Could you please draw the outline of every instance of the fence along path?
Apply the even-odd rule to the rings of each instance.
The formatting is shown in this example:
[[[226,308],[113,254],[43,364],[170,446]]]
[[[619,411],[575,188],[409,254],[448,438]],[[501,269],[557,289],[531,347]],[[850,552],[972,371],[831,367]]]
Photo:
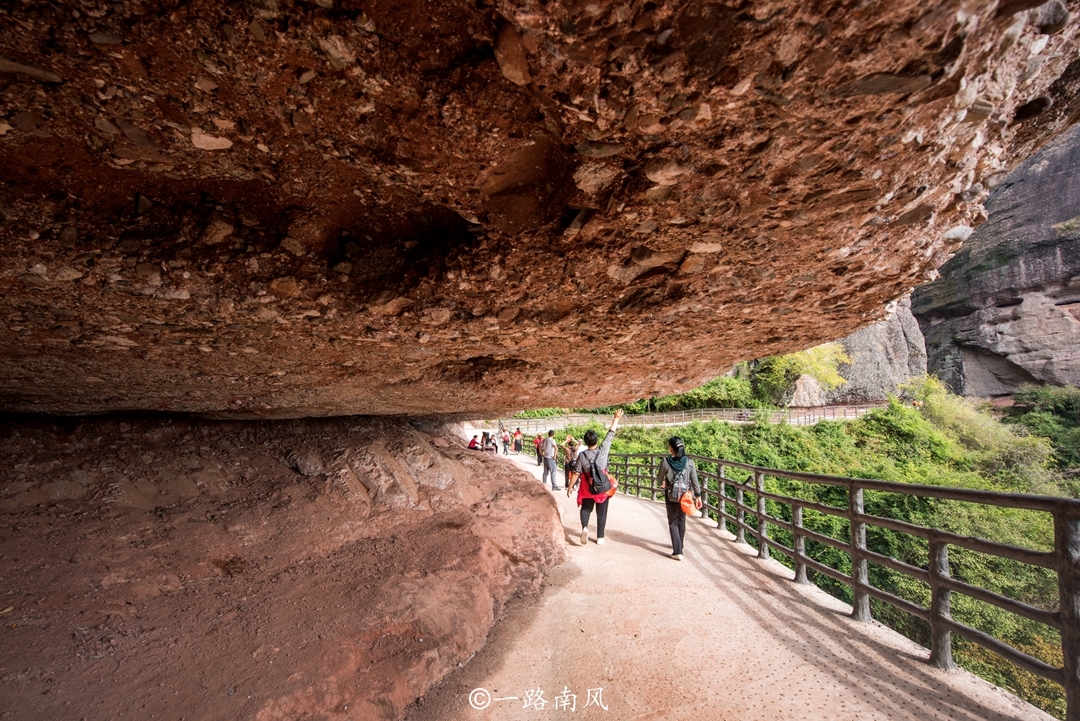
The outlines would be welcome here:
[[[954,669],[951,638],[953,633],[1000,655],[1024,669],[1064,687],[1067,703],[1066,721],[1080,721],[1080,501],[1071,499],[886,482],[783,471],[714,458],[692,456],[705,483],[705,512],[721,528],[734,527],[737,542],[746,543],[747,534],[757,541],[757,557],[768,560],[774,550],[787,556],[795,566],[795,583],[808,584],[807,568],[823,574],[851,588],[854,597],[852,616],[857,621],[871,621],[870,598],[875,598],[929,623],[931,635],[930,664],[943,669]],[[864,508],[864,491],[886,492],[912,497],[959,501],[1049,513],[1054,522],[1054,548],[1048,553],[867,514]],[[1060,607],[1056,610],[1038,608],[951,577],[948,547],[953,546],[1056,571]],[[950,597],[957,592],[1059,630],[1064,661],[1062,668],[1049,665],[951,617]],[[655,483],[662,454],[611,454],[609,469],[618,479],[620,492],[654,500],[662,493]],[[926,569],[869,550],[866,541],[867,525],[917,536],[929,542]],[[847,488],[847,507],[841,508],[765,491],[766,476]],[[867,564],[878,564],[929,585],[931,595],[928,609],[870,585]],[[803,525],[806,511],[847,519],[850,541],[844,541],[810,530]],[[806,556],[806,539],[843,551],[850,557],[852,573],[848,575]],[[793,541],[790,547],[769,536],[771,526],[790,532]],[[787,509],[787,520],[769,512],[768,501]],[[748,474],[745,482],[727,477],[726,469],[737,469]]]
[[[826,406],[821,408],[768,410],[756,409],[721,408],[699,409],[632,415],[624,416],[623,425],[655,426],[682,425],[695,421],[717,420],[746,423],[761,417],[772,423],[787,423],[793,425],[812,425],[822,420],[852,420],[887,404],[868,404],[853,406]],[[501,425],[508,429],[521,428],[524,434],[544,433],[548,430],[559,430],[571,426],[587,424],[593,422],[607,424],[610,420],[610,414],[569,414],[561,416],[534,418],[506,418],[474,424],[478,427]]]
[[[856,622],[850,615],[851,607],[812,584],[792,584],[793,572],[774,559],[761,561],[752,546],[731,542],[735,537],[704,518],[688,518],[685,562],[672,561],[664,505],[627,494],[611,500],[605,546],[596,546],[594,526],[587,544],[579,544],[578,510],[572,497],[556,492],[569,561],[549,572],[542,593],[514,600],[475,656],[428,693],[405,717],[410,721],[534,721],[538,719],[716,721],[1050,721],[1051,717],[968,672],[947,672],[920,661],[927,656],[920,646],[881,624]],[[533,457],[520,454],[506,457],[539,483],[541,471]],[[590,704],[590,690],[601,686],[604,706]],[[576,695],[576,706],[558,707],[566,692]],[[542,691],[547,706],[528,705]],[[469,702],[488,691],[476,706]]]

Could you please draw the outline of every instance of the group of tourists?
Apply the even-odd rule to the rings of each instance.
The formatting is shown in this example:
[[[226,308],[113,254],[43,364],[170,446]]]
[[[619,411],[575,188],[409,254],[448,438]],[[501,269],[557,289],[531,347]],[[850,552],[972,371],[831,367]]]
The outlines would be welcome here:
[[[483,438],[474,435],[468,447],[474,450],[491,450],[497,453],[499,445],[501,445],[503,455],[508,455],[511,444],[515,453],[522,453],[524,435],[518,427],[512,435],[505,427],[496,432],[483,432]],[[536,442],[539,447],[540,436],[538,434]],[[539,464],[539,451],[537,451]]]
[[[581,523],[580,544],[587,545],[589,535],[589,522],[595,512],[596,545],[603,545],[610,499],[616,493],[617,481],[607,471],[611,446],[623,413],[621,409],[616,412],[603,441],[595,430],[588,430],[580,441],[568,435],[562,444],[556,444],[553,429],[537,444],[544,468],[542,480],[547,486],[549,475],[552,490],[558,490],[556,454],[561,447],[564,455],[564,484],[568,498],[576,488]],[[659,473],[664,496],[672,548],[671,558],[682,561],[686,526],[686,515],[700,510],[703,504],[701,487],[693,460],[687,457],[683,440],[676,436],[668,440],[669,455],[661,466]]]
[[[595,430],[588,430],[580,440],[568,434],[562,444],[556,442],[554,430],[549,430],[546,436],[537,434],[533,440],[538,465],[543,465],[542,482],[554,491],[565,489],[568,497],[576,490],[581,522],[580,544],[587,545],[590,521],[595,511],[596,545],[604,545],[610,498],[616,493],[617,481],[607,471],[611,446],[624,413],[620,408],[616,412],[603,440]],[[702,489],[694,463],[686,454],[684,441],[676,435],[668,440],[669,455],[660,466],[658,479],[663,490],[672,549],[671,558],[682,561],[686,529],[686,516],[702,509]],[[482,440],[474,436],[468,448],[478,450],[497,450],[496,441],[502,445],[503,455],[508,454],[511,445],[515,454],[522,454],[525,436],[519,427],[512,432],[501,427],[497,433],[485,432]],[[557,458],[561,448],[564,462],[564,486],[558,484]]]

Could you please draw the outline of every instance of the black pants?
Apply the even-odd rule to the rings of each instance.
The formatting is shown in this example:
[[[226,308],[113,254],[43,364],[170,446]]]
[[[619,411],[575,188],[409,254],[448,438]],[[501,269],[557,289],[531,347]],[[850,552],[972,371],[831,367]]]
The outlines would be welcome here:
[[[686,514],[682,511],[681,504],[665,499],[665,503],[669,528],[673,550],[673,554],[682,554],[686,528]]]
[[[587,527],[594,506],[596,510],[596,522],[597,538],[603,538],[605,530],[607,513],[610,500],[600,503],[596,503],[592,498],[584,498],[580,510],[580,516],[582,527]]]

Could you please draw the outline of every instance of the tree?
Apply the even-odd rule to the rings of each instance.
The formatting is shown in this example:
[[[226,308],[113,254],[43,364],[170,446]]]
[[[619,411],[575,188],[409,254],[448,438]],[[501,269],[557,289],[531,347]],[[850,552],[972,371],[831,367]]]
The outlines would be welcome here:
[[[824,390],[830,390],[848,382],[839,374],[839,365],[853,363],[841,343],[833,342],[787,355],[766,357],[759,362],[755,371],[755,383],[758,396],[767,402],[779,404],[798,378],[804,374],[812,376]]]

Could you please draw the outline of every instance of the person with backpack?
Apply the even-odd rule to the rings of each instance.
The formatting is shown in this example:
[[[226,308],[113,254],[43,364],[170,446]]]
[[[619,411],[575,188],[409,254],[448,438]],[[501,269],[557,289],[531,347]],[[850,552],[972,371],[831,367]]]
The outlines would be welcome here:
[[[664,492],[666,510],[673,551],[670,558],[681,561],[686,529],[686,514],[691,512],[691,508],[685,508],[682,501],[684,494],[689,493],[693,496],[693,509],[702,509],[701,489],[696,468],[692,460],[686,457],[684,441],[678,436],[668,439],[669,457],[664,459],[658,472]]]
[[[504,428],[501,432],[501,440],[503,452],[503,455],[508,455],[508,450],[511,438],[509,432]]]
[[[616,412],[604,440],[598,444],[599,438],[597,432],[591,429],[584,434],[585,449],[577,454],[578,478],[576,485],[578,489],[577,503],[580,508],[580,516],[582,527],[579,543],[584,546],[588,542],[588,525],[592,511],[596,510],[596,545],[603,545],[608,507],[608,501],[615,489],[607,470],[610,448],[624,410],[620,408]],[[568,496],[571,490],[568,486]]]
[[[584,449],[584,445],[575,440],[572,435],[568,434],[565,440],[559,447],[563,449],[564,455],[564,486],[567,490],[569,494],[572,483],[577,471],[577,455],[579,449]]]

